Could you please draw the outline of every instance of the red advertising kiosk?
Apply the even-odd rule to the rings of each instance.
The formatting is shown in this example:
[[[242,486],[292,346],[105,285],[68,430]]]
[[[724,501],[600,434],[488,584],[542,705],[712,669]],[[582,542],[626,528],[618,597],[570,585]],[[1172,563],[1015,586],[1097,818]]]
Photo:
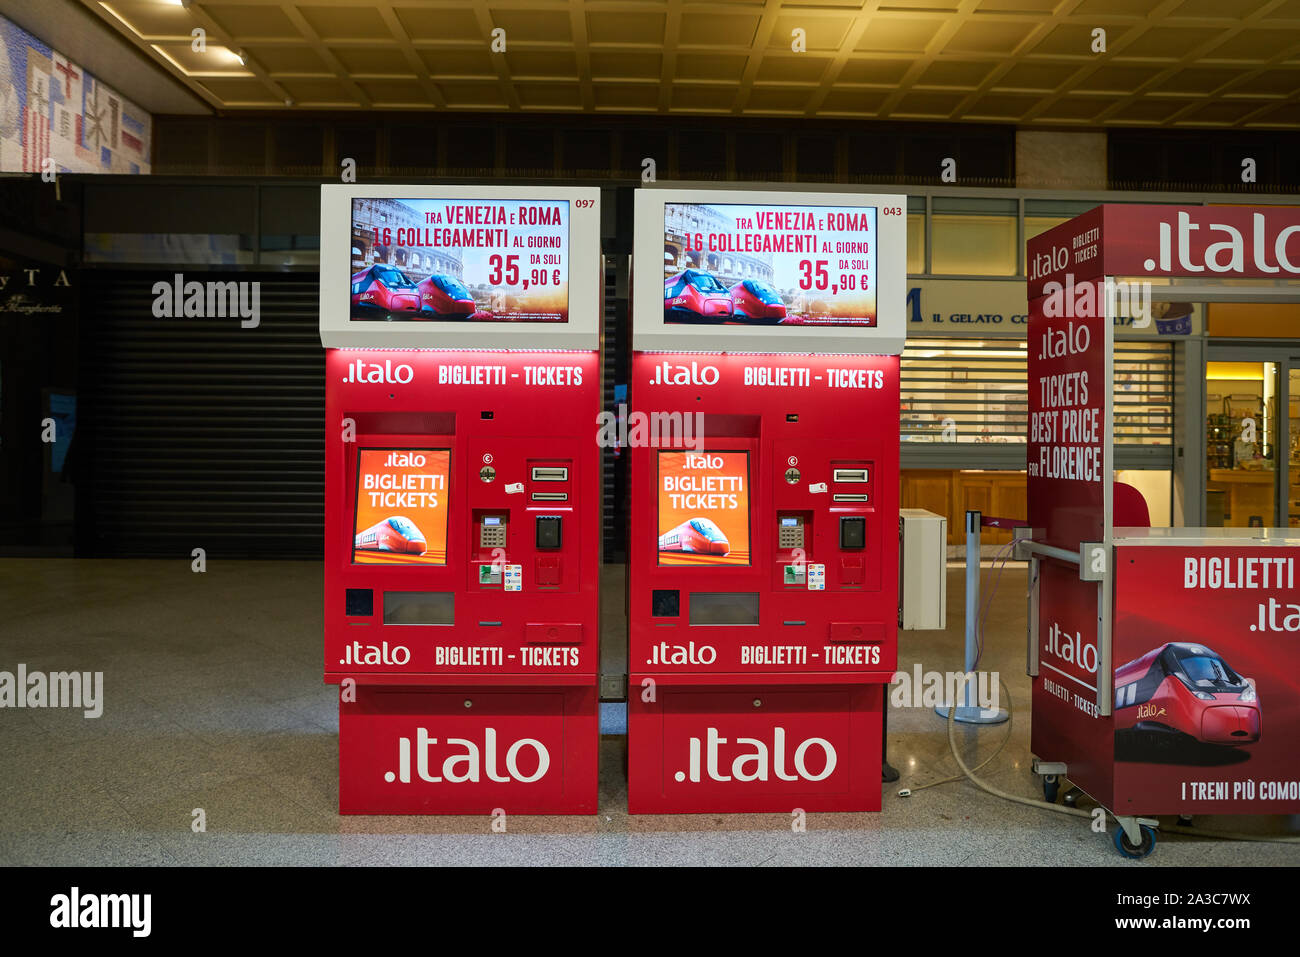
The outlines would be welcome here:
[[[1019,550],[1030,562],[1028,672],[1033,678],[1031,747],[1051,798],[1060,774],[1117,816],[1116,846],[1126,857],[1146,856],[1155,844],[1152,816],[1300,812],[1300,670],[1300,533],[1285,528],[1135,528],[1145,510],[1129,503],[1133,490],[1113,483],[1113,325],[1116,316],[1136,316],[1135,322],[1161,322],[1160,301],[1300,301],[1300,210],[1280,207],[1103,205],[1028,241],[1029,329],[1028,539]],[[1286,469],[1286,461],[1256,464]]]
[[[321,337],[326,357],[326,523],[324,605],[324,680],[339,684],[340,813],[595,813],[597,800],[600,464],[594,428],[601,401],[599,342],[600,301],[599,192],[596,188],[329,185],[322,187]]]
[[[637,191],[633,285],[633,353],[628,420],[631,485],[629,600],[629,810],[639,812],[880,810],[882,697],[896,665],[899,455],[899,357],[904,339],[906,220],[903,196],[712,189],[649,189]]]

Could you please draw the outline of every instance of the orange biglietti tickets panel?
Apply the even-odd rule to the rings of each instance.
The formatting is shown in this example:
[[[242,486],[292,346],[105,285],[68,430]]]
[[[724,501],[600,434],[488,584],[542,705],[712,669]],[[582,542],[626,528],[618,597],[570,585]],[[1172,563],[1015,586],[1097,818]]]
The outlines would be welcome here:
[[[743,451],[710,451],[660,451],[658,458],[658,559],[660,565],[750,565],[749,473],[748,453]]]
[[[360,449],[359,458],[353,560],[363,564],[424,564],[445,565],[447,553],[447,499],[450,451],[443,449]]]

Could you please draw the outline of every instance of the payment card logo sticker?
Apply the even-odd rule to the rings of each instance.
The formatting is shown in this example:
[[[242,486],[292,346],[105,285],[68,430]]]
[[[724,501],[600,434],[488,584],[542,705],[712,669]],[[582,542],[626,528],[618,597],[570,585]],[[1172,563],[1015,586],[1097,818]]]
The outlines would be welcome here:
[[[446,564],[447,502],[450,450],[412,449],[361,449],[359,455],[354,535],[353,562],[365,564]]]
[[[504,566],[504,591],[522,591],[522,566],[518,564],[509,564]]]
[[[660,451],[658,455],[658,548],[660,565],[750,565],[748,478],[748,452],[694,452]]]
[[[807,584],[808,590],[825,590],[825,564],[813,564],[811,563],[807,565]]]

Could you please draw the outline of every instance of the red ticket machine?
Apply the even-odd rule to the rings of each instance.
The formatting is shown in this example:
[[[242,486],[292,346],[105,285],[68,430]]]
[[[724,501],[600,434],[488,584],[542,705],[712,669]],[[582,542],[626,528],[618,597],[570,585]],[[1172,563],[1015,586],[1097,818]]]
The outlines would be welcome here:
[[[350,813],[595,813],[597,800],[600,463],[594,429],[601,401],[599,342],[600,295],[599,193],[597,189],[331,185],[322,187],[321,335],[326,358],[325,680],[339,687],[339,811]]]
[[[880,810],[882,698],[896,665],[899,453],[899,358],[904,338],[906,219],[902,197],[716,189],[650,189],[637,192],[633,306],[633,357],[628,428],[632,475],[629,589],[629,810],[636,812]]]

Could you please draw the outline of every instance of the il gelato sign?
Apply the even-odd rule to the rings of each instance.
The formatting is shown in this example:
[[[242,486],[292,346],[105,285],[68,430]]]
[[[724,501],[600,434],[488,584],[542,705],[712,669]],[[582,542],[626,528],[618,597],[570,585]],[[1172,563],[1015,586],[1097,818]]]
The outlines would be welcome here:
[[[917,280],[910,285],[906,303],[908,319],[907,332],[909,336],[975,337],[1023,337],[1027,326],[1028,309],[1025,282],[1015,280]],[[1135,337],[1186,336],[1200,330],[1199,309],[1195,304],[1153,301],[1151,307],[1153,322],[1135,326],[1132,316],[1117,316],[1114,321],[1116,333]]]

